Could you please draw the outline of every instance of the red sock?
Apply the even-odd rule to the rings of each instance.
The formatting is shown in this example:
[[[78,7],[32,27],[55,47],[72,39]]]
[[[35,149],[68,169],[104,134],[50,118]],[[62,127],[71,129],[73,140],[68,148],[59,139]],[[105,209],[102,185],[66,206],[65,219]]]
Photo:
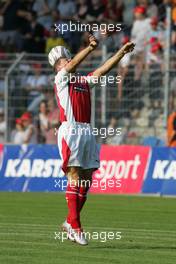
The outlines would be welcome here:
[[[90,187],[88,186],[84,187],[86,186],[80,186],[79,191],[78,197],[79,201],[79,212],[80,212],[84,205],[87,199],[87,193]]]
[[[72,228],[76,229],[81,227],[80,223],[79,208],[78,192],[79,188],[78,186],[73,186],[68,183],[66,191],[66,198],[68,207],[68,211],[67,222],[71,224]]]

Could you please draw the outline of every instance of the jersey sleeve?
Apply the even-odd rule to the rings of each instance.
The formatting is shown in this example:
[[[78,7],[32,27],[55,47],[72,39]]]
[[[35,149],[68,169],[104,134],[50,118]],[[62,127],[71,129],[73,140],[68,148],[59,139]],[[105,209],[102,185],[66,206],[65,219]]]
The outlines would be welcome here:
[[[93,77],[93,72],[92,72],[90,73],[86,76],[86,78],[87,82],[90,88],[92,89],[98,86],[99,84],[99,82],[98,77],[94,76]]]
[[[68,87],[69,78],[69,74],[64,67],[63,69],[58,72],[55,77],[55,83],[57,91],[61,91],[67,87]]]

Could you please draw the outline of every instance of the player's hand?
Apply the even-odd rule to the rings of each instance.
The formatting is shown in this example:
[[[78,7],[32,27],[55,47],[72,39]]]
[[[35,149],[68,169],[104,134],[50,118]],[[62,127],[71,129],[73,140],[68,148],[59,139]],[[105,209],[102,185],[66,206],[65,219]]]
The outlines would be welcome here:
[[[122,48],[122,49],[124,53],[125,54],[133,51],[135,46],[136,45],[132,42],[127,42]]]
[[[89,45],[93,51],[98,45],[98,40],[95,38],[96,37],[91,34],[89,34]]]

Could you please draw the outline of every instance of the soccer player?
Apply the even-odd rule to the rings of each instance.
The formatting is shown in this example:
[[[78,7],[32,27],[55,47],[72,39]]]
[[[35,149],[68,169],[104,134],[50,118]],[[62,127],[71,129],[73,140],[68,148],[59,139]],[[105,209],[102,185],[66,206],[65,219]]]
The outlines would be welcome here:
[[[80,213],[85,203],[87,193],[91,185],[92,177],[92,173],[99,168],[99,152],[92,130],[90,123],[91,115],[91,104],[90,89],[97,85],[97,79],[109,72],[121,59],[126,53],[131,52],[134,48],[134,44],[130,42],[127,43],[100,67],[93,72],[82,78],[74,78],[76,69],[85,58],[97,47],[98,43],[96,39],[93,35],[89,35],[89,45],[81,51],[72,59],[69,50],[62,46],[55,46],[50,52],[48,56],[49,63],[53,67],[56,74],[55,77],[55,92],[58,105],[60,112],[60,119],[61,125],[58,131],[58,144],[62,162],[62,169],[68,178],[66,193],[66,197],[68,208],[68,214],[66,219],[62,226],[64,230],[68,233],[68,238],[82,245],[87,245],[88,243],[85,237],[81,226],[80,217]]]

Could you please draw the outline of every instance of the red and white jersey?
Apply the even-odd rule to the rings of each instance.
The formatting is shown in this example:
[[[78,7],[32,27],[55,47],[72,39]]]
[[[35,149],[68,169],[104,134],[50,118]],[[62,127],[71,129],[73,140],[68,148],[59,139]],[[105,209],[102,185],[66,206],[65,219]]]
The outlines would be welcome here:
[[[93,88],[95,85],[94,77],[90,75],[92,74],[91,73],[84,77],[78,76],[80,78],[74,78],[74,81],[70,81],[70,73],[67,72],[65,68],[64,68],[60,71],[59,71],[55,77],[55,88],[54,86],[58,106],[60,111],[60,121],[61,123],[65,121],[67,121],[71,123],[79,122],[86,123],[90,123],[91,115],[91,103],[90,88]]]

